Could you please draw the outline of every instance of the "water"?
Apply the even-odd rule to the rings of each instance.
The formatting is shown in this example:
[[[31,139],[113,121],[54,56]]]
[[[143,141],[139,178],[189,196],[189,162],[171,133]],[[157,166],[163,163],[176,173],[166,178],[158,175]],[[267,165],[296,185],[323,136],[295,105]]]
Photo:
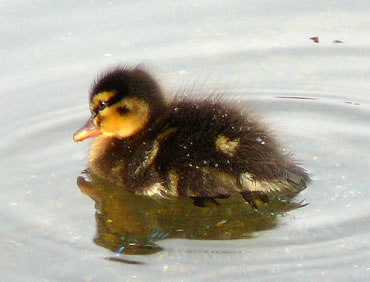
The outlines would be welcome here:
[[[228,1],[187,1],[185,5],[173,2],[156,2],[120,3],[112,1],[47,2],[3,1],[0,5],[2,32],[0,93],[2,109],[0,152],[0,181],[2,189],[0,215],[2,224],[0,228],[0,281],[79,281],[83,280],[110,281],[159,279],[168,281],[221,280],[272,280],[277,281],[355,280],[359,281],[370,280],[370,246],[369,242],[370,210],[368,203],[370,176],[370,111],[369,84],[370,72],[369,5],[368,1],[336,2],[335,6],[328,1],[313,1],[309,3]],[[114,251],[93,242],[98,233],[93,199],[80,192],[76,179],[85,167],[88,144],[73,144],[72,134],[88,116],[87,91],[92,80],[100,70],[115,63],[132,64],[145,63],[168,89],[188,88],[225,89],[244,104],[252,107],[277,134],[288,150],[292,150],[314,177],[308,189],[296,198],[310,205],[258,221],[267,228],[251,228],[245,238],[238,240],[212,240],[202,237],[192,239],[165,239],[166,232],[151,233],[161,251],[151,255],[124,255],[121,262],[108,260],[117,256]],[[320,36],[319,45],[310,40],[313,36]],[[332,43],[339,39],[344,43]]]

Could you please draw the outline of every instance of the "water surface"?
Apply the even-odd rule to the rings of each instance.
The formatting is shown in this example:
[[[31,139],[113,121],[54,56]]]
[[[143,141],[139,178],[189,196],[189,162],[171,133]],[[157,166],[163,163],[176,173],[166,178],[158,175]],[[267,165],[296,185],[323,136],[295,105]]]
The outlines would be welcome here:
[[[3,1],[0,5],[2,32],[0,92],[2,103],[2,114],[0,149],[0,180],[2,191],[0,210],[1,281],[79,281],[83,280],[110,281],[159,279],[168,281],[221,280],[335,281],[363,281],[369,279],[370,265],[369,223],[370,143],[370,72],[369,5],[368,1],[336,2],[335,6],[329,1],[313,1],[309,3],[230,1],[188,1],[184,4],[167,1],[159,3],[150,1],[123,3],[112,1],[47,2]],[[80,190],[76,182],[85,166],[88,144],[73,144],[72,134],[88,116],[87,93],[91,82],[100,70],[115,63],[130,64],[143,63],[155,73],[167,90],[203,88],[195,94],[202,95],[213,89],[221,89],[255,111],[277,135],[288,151],[294,151],[296,159],[300,160],[313,176],[313,183],[296,198],[310,205],[258,221],[259,228],[251,228],[243,239],[213,236],[177,237],[167,238],[165,233],[151,233],[158,249],[151,255],[120,255],[121,263],[106,258],[116,257],[116,247],[108,248],[97,241],[99,235],[94,201]],[[254,217],[248,210],[245,222],[262,218],[260,214]],[[309,40],[313,36],[319,36],[320,44]],[[221,228],[227,228],[227,223],[221,223]]]

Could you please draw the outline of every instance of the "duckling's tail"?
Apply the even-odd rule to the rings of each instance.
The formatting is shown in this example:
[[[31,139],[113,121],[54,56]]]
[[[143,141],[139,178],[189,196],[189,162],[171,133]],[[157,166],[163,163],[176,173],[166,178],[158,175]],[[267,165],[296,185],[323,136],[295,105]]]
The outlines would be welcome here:
[[[311,181],[311,179],[307,171],[302,168],[295,166],[293,168],[287,169],[285,173],[283,182],[285,182],[286,181],[289,186],[287,190],[296,194],[300,193],[303,189],[304,190]]]
[[[280,198],[281,196],[291,198],[293,198],[299,193],[306,188],[311,181],[309,174],[303,169],[294,165],[292,168],[288,169],[284,172],[283,176],[277,179],[269,180],[255,181],[257,180],[251,180],[248,176],[242,175],[241,176],[242,191],[240,193],[244,200],[250,204],[253,208],[258,209],[258,207],[269,202],[270,197],[275,198],[275,197]]]
[[[311,180],[309,174],[303,169],[295,165],[284,170],[280,176],[276,178],[256,180],[248,173],[244,173],[240,175],[241,192],[249,192],[261,194],[272,195],[276,194],[277,195],[287,193],[291,195],[295,195],[305,189]]]

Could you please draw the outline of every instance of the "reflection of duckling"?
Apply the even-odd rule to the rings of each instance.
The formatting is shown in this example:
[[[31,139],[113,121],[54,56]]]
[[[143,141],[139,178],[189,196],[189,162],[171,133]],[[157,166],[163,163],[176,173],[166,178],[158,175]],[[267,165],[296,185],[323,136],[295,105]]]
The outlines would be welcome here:
[[[90,95],[90,105],[91,117],[84,126],[74,134],[74,141],[80,141],[93,136],[97,136],[91,147],[89,158],[89,167],[91,172],[139,195],[168,197],[185,196],[194,198],[195,205],[203,205],[203,199],[227,198],[234,192],[238,192],[251,204],[256,207],[255,195],[266,201],[268,195],[284,192],[296,194],[306,187],[309,178],[303,169],[299,167],[286,155],[280,153],[278,144],[262,126],[250,116],[242,113],[230,105],[210,98],[203,100],[176,99],[170,103],[166,102],[158,85],[148,73],[139,68],[117,68],[102,75],[93,86]]]
[[[257,232],[275,228],[278,224],[278,217],[291,210],[304,206],[288,199],[282,201],[273,198],[268,205],[256,213],[242,206],[243,201],[241,197],[231,197],[223,201],[222,208],[206,209],[200,209],[196,207],[186,198],[175,201],[155,201],[147,197],[138,196],[123,189],[117,189],[117,187],[91,175],[89,182],[80,175],[77,179],[77,184],[82,193],[94,199],[96,211],[95,216],[97,226],[94,241],[97,245],[107,248],[116,253],[131,254],[149,254],[157,252],[162,249],[156,242],[164,239],[177,238],[203,240],[225,240],[254,238]],[[108,259],[129,263],[133,263],[121,257],[114,256]]]

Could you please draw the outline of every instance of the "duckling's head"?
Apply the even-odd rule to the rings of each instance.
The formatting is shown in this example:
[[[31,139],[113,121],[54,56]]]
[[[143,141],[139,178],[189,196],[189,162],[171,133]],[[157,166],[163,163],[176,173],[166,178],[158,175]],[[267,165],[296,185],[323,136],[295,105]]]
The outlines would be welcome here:
[[[82,141],[88,138],[102,134],[105,136],[111,136],[122,139],[130,137],[135,135],[148,127],[155,117],[162,111],[165,106],[165,101],[159,87],[150,74],[139,68],[130,69],[119,67],[102,74],[92,86],[89,100],[91,116],[89,120],[75,133],[73,137],[75,141]]]

